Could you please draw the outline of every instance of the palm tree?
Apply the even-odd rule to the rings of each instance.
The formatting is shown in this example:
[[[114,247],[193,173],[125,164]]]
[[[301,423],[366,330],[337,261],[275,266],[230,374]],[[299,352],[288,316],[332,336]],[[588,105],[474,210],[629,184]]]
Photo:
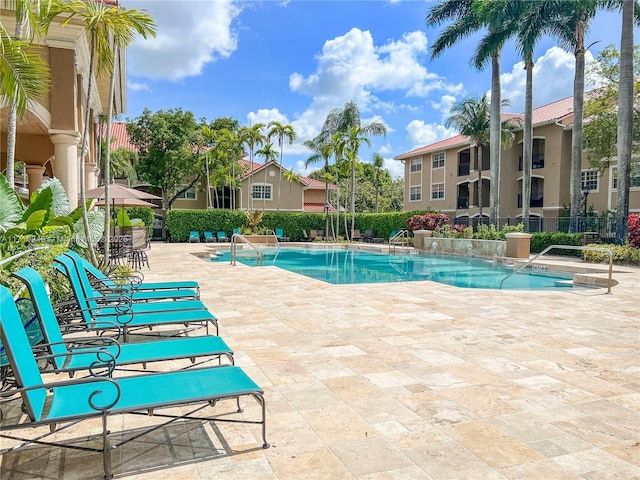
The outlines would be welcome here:
[[[303,145],[314,152],[305,162],[305,167],[306,167],[322,159],[324,162],[324,170],[323,175],[325,183],[325,190],[324,205],[323,209],[325,218],[325,241],[328,241],[329,219],[329,214],[328,210],[329,204],[328,188],[329,176],[329,159],[334,153],[335,145],[322,133],[313,139],[305,141]]]
[[[94,63],[99,73],[110,72],[115,68],[115,51],[119,48],[126,48],[139,35],[145,38],[149,36],[155,36],[155,25],[151,17],[147,14],[134,9],[122,9],[117,6],[111,6],[92,0],[69,0],[61,1],[55,0],[52,5],[47,18],[49,22],[61,14],[65,14],[62,26],[69,24],[76,17],[80,18],[86,26],[89,36],[90,57],[86,100],[84,114],[82,145],[80,155],[79,169],[80,185],[80,202],[89,253],[92,262],[97,265],[97,260],[91,242],[86,204],[85,159],[88,151],[91,105],[91,98],[93,87]],[[105,204],[108,205],[108,183],[105,189]]]
[[[618,94],[618,119],[617,138],[618,178],[617,216],[616,229],[616,243],[622,243],[626,235],[626,224],[625,220],[629,212],[629,198],[631,153],[633,134],[633,97],[634,89],[633,66],[633,30],[635,1],[623,1],[622,12],[622,23],[620,57],[620,74]]]
[[[381,170],[384,165],[384,157],[380,154],[376,152],[373,156],[372,160],[373,166],[375,170],[375,210],[378,214],[378,207],[379,187]]]
[[[354,101],[349,101],[342,110],[334,109],[328,114],[323,127],[324,134],[335,144],[336,160],[340,157],[344,157],[350,163],[351,171],[351,212],[352,216],[351,227],[351,239],[355,225],[355,172],[358,153],[362,143],[371,144],[368,137],[372,135],[386,135],[387,129],[383,123],[378,121],[372,121],[362,124],[358,107]]]
[[[278,152],[273,149],[273,145],[271,142],[267,142],[262,148],[256,151],[256,155],[261,155],[265,159],[264,172],[264,183],[266,187],[267,181],[267,173],[268,169],[267,164],[272,161],[277,161]],[[263,190],[263,210],[267,209],[266,208],[266,197]]]
[[[239,133],[239,137],[244,144],[248,146],[249,150],[250,165],[248,185],[247,206],[249,210],[253,209],[252,179],[253,175],[254,154],[254,150],[257,145],[262,146],[266,140],[266,138],[262,133],[262,129],[264,128],[264,124],[258,123],[249,127],[245,126],[241,127]]]
[[[15,35],[11,37],[2,25],[0,33],[2,41],[1,61],[2,65],[2,90],[8,104],[6,168],[5,174],[12,189],[15,185],[15,153],[17,126],[17,119],[22,117],[26,111],[27,101],[38,97],[48,89],[50,80],[48,67],[36,51],[30,50],[31,40],[35,34],[45,33],[49,25],[41,21],[50,5],[50,1],[14,0],[4,0],[5,6],[10,9],[15,9],[16,17]]]
[[[430,48],[432,58],[436,58],[449,48],[464,38],[486,27],[489,31],[489,37],[493,40],[487,43],[488,56],[479,56],[477,51],[472,61],[477,68],[482,68],[489,57],[492,69],[491,88],[490,127],[489,143],[490,147],[491,193],[490,207],[492,221],[496,222],[499,216],[499,197],[501,142],[501,110],[502,105],[500,83],[500,51],[508,36],[504,31],[508,28],[509,22],[505,23],[502,17],[491,14],[490,2],[484,2],[480,0],[443,0],[429,10],[426,19],[427,25],[436,26],[448,20],[454,22],[443,31]]]
[[[269,129],[267,135],[269,139],[274,136],[278,138],[280,150],[280,158],[279,179],[278,188],[277,211],[279,211],[280,201],[280,194],[282,175],[282,167],[283,147],[285,138],[289,139],[289,144],[292,144],[296,137],[295,129],[290,125],[285,125],[276,121],[271,121],[268,125]]]

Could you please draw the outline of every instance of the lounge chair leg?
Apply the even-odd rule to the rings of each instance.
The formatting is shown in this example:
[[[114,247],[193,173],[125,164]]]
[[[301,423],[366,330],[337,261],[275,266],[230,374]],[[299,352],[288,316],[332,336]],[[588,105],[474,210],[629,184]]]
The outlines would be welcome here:
[[[266,406],[263,395],[257,394],[253,394],[254,398],[260,403],[262,410],[262,424],[263,446],[264,449],[270,448],[270,444],[267,442],[266,435]]]
[[[104,476],[105,480],[109,480],[113,478],[113,475],[111,471],[111,451],[108,437],[109,433],[107,426],[107,414],[105,413],[102,418],[103,428],[103,460]]]
[[[236,397],[237,405],[237,413],[239,413],[243,412],[243,410],[240,404],[240,396]]]

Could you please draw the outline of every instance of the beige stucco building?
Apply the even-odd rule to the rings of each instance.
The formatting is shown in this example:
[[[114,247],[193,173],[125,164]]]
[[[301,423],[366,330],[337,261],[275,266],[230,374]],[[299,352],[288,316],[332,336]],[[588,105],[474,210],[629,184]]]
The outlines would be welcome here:
[[[63,27],[54,20],[45,38],[34,38],[34,47],[49,66],[51,74],[51,83],[49,91],[39,99],[32,100],[24,117],[18,120],[15,155],[16,169],[16,183],[23,194],[31,193],[39,187],[44,177],[57,177],[64,186],[72,207],[77,206],[79,194],[79,161],[85,162],[85,178],[87,190],[98,186],[98,166],[96,160],[96,128],[89,128],[89,152],[85,158],[79,159],[83,131],[89,76],[90,51],[87,34],[82,23],[73,21]],[[109,87],[109,78],[94,76],[89,121],[93,125],[99,114],[106,112]],[[116,92],[113,108],[114,115],[124,112],[126,107],[125,53],[121,51],[116,69]],[[6,166],[8,109],[4,106],[0,111],[0,169],[4,170]],[[0,10],[0,20],[9,33],[15,31],[15,10]]]
[[[469,137],[459,135],[394,157],[405,164],[405,208],[409,210],[430,208],[445,213],[453,219],[466,220],[479,216],[482,204],[482,216],[487,217],[489,213],[489,202],[491,186],[489,152],[488,148],[483,149],[481,170]],[[530,212],[532,217],[557,218],[570,201],[571,149],[573,114],[573,98],[569,97],[533,110],[533,150]],[[501,161],[499,217],[520,218],[522,209],[522,128],[515,126],[513,130],[515,137],[511,147],[502,150]],[[617,160],[609,161],[601,171],[591,168],[585,155],[582,164],[582,188],[587,208],[601,214],[616,208],[617,196]],[[631,180],[630,199],[630,212],[640,212],[640,174],[635,174]],[[506,115],[521,124],[522,115]]]

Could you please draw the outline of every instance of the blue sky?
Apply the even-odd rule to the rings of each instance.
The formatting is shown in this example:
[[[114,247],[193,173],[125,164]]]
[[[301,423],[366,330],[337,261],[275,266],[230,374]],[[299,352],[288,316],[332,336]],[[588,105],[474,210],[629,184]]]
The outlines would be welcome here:
[[[386,137],[372,137],[372,147],[361,149],[360,158],[368,162],[376,151],[385,157],[385,165],[394,176],[401,175],[401,163],[391,160],[394,156],[456,134],[443,126],[452,102],[471,96],[478,97],[490,89],[490,68],[478,72],[467,63],[477,43],[477,37],[467,39],[434,61],[427,51],[441,29],[427,28],[423,20],[434,1],[402,0],[317,1],[147,0],[123,1],[125,7],[146,10],[157,22],[158,34],[155,39],[139,40],[128,50],[128,107],[124,118],[135,118],[146,108],[155,111],[176,108],[192,111],[197,118],[234,117],[243,125],[274,120],[291,124],[299,137],[292,145],[285,144],[283,164],[299,173],[308,173],[303,164],[309,153],[301,143],[318,134],[328,111],[355,99],[364,120],[379,120],[386,124],[389,132]],[[559,48],[547,37],[536,48],[534,75],[534,107],[572,95],[574,65],[573,54]],[[508,111],[523,112],[524,71],[512,44],[507,44],[501,57],[503,97],[512,101]],[[587,45],[596,42],[587,54],[588,61],[609,44],[620,45],[620,13],[600,13],[590,27],[586,40]]]

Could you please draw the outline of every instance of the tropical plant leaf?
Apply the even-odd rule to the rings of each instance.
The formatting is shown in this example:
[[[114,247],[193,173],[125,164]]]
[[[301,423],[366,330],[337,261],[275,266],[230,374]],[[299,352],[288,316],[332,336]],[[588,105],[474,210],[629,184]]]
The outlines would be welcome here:
[[[15,226],[16,222],[19,222],[25,209],[23,202],[16,193],[10,186],[8,181],[4,175],[0,175],[0,232],[5,232],[14,226]]]
[[[29,219],[34,212],[44,211],[45,215],[41,219],[43,223],[35,229],[38,229],[45,225],[52,215],[51,209],[53,202],[53,194],[50,188],[47,188],[40,191],[37,191],[32,194],[30,205],[23,214],[23,220]]]
[[[68,197],[62,184],[58,178],[52,178],[44,181],[41,185],[38,190],[39,191],[49,188],[51,189],[53,196],[52,211],[57,216],[67,216],[71,214],[71,209]]]
[[[89,232],[92,244],[96,245],[102,237],[104,232],[104,213],[101,211],[89,211],[87,213],[89,221]],[[72,236],[71,240],[77,245],[83,248],[87,248],[87,240],[84,231],[83,220],[80,218],[74,223]]]
[[[69,216],[58,216],[49,220],[49,221],[46,226],[66,226],[70,227],[72,233],[74,230],[74,223]]]
[[[33,233],[41,230],[46,224],[47,220],[50,215],[50,210],[38,210],[31,213],[26,220],[25,225],[25,234]]]

